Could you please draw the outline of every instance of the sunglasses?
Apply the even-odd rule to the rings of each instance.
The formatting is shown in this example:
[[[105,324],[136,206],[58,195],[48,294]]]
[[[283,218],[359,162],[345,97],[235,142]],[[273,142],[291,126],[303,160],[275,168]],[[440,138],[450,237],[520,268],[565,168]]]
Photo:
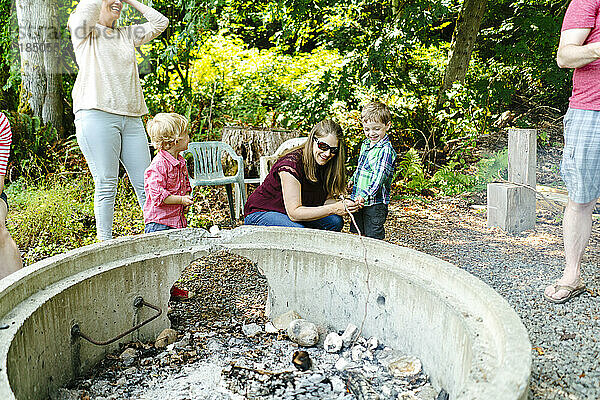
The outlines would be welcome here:
[[[333,147],[324,142],[321,141],[316,138],[318,137],[314,137],[314,141],[316,142],[317,146],[321,151],[325,151],[330,150],[331,154],[335,155],[338,154],[339,150],[339,147]]]

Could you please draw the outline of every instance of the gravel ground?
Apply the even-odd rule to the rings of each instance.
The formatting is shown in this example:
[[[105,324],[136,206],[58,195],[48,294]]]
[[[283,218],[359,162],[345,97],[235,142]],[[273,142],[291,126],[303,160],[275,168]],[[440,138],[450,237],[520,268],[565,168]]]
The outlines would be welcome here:
[[[416,200],[403,200],[392,202],[386,228],[388,241],[434,255],[470,272],[492,287],[507,300],[521,318],[528,331],[532,346],[533,365],[530,392],[530,399],[600,399],[600,368],[598,359],[600,355],[600,270],[598,261],[600,253],[600,220],[595,216],[591,240],[583,261],[583,276],[588,288],[587,292],[563,305],[548,303],[542,296],[544,287],[560,276],[563,266],[564,254],[562,246],[561,214],[538,208],[536,228],[517,235],[510,235],[496,228],[487,228],[485,210],[472,208],[473,199],[440,198],[427,202]],[[538,182],[547,185],[558,186],[562,183],[557,175],[560,158],[560,150],[550,148],[551,152],[540,152],[538,166]]]

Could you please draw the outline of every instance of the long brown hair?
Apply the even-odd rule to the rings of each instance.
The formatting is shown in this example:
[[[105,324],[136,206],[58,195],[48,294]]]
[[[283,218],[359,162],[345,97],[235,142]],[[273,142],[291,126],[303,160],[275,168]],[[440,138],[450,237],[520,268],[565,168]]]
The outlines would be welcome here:
[[[346,183],[345,158],[345,147],[343,141],[343,134],[342,129],[339,124],[329,119],[325,119],[315,125],[311,131],[305,144],[304,145],[302,154],[304,170],[307,179],[313,182],[317,182],[317,163],[314,157],[313,149],[315,137],[322,138],[331,135],[335,136],[338,141],[339,152],[323,166],[324,170],[324,185],[329,196],[336,197],[345,193]]]

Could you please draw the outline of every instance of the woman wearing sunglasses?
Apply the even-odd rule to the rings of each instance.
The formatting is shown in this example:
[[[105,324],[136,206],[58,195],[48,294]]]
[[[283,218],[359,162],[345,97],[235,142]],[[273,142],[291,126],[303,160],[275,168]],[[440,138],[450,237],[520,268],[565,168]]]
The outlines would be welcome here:
[[[249,197],[245,207],[245,224],[252,225],[295,227],[304,227],[327,230],[342,231],[344,214],[357,211],[360,205],[350,200],[336,200],[342,197],[346,190],[345,165],[345,155],[342,140],[342,131],[340,126],[332,120],[322,120],[312,130],[305,144],[287,152],[274,164],[264,181]]]

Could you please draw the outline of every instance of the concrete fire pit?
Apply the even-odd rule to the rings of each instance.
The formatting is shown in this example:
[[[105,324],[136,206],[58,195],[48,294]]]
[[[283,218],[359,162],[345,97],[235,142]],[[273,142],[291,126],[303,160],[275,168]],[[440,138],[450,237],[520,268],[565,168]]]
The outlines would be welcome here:
[[[420,357],[434,387],[446,389],[452,399],[523,399],[527,398],[531,361],[531,346],[524,326],[505,300],[481,281],[453,265],[422,253],[383,242],[351,235],[302,229],[244,227],[212,236],[202,229],[186,229],[117,239],[89,246],[36,263],[0,281],[0,325],[7,324],[9,329],[0,330],[0,399],[45,399],[75,376],[88,369],[123,342],[134,340],[153,340],[160,331],[169,325],[166,312],[170,288],[190,261],[218,250],[225,250],[244,256],[257,263],[269,282],[268,309],[276,315],[293,309],[312,321],[340,331],[350,322],[358,326],[364,321],[363,336],[376,336],[392,348]],[[154,320],[107,346],[94,345],[73,332],[78,328],[81,333],[99,342],[106,341],[157,315]],[[160,314],[145,303],[162,309]]]

